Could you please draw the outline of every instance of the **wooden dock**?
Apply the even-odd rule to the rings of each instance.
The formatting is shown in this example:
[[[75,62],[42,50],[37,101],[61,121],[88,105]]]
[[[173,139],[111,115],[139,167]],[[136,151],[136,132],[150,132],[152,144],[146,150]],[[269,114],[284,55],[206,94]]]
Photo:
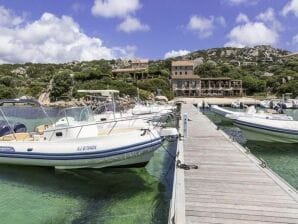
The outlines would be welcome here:
[[[188,114],[188,136],[178,141],[178,160],[187,165],[198,165],[198,169],[185,170],[180,168],[176,168],[174,179],[173,195],[171,205],[169,219],[169,224],[218,223],[233,223],[237,224],[264,223],[294,223],[298,224],[298,200],[297,191],[290,186],[272,171],[268,168],[260,166],[260,161],[242,147],[237,143],[232,141],[223,131],[217,130],[216,126],[205,116],[201,113],[191,104],[182,104],[181,114]]]

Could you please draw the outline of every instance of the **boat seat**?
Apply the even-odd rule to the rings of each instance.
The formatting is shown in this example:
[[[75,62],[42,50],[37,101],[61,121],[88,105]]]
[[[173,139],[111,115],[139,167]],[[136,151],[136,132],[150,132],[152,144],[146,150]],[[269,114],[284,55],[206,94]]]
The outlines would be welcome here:
[[[20,123],[16,123],[16,125],[15,123],[13,129],[15,133],[26,133],[27,132],[27,128],[24,124]]]
[[[35,132],[37,132],[39,134],[44,134],[44,132],[48,127],[48,125],[44,124],[42,125],[40,125],[35,128]]]
[[[12,133],[12,130],[10,126],[6,124],[4,124],[0,126],[0,137],[3,136],[7,135]]]
[[[0,136],[4,136],[15,133],[25,133],[27,132],[27,128],[24,124],[20,123],[16,123],[10,126],[9,124],[2,124],[4,123],[0,124]]]
[[[33,141],[33,139],[31,135],[29,133],[25,132],[23,133],[18,133],[5,135],[1,137],[0,136],[0,141]]]

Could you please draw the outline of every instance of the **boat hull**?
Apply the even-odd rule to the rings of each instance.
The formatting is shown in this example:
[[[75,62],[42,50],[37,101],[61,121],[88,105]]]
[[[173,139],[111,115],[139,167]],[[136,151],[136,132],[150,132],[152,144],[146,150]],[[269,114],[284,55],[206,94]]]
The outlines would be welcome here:
[[[211,106],[211,109],[210,110],[215,113],[224,117],[226,117],[226,115],[230,114],[234,114],[235,112],[227,110],[223,108],[216,106]]]
[[[259,126],[255,126],[251,124],[246,124],[242,122],[240,122],[236,120],[234,123],[237,127],[239,127],[247,140],[256,141],[267,142],[271,142],[290,143],[288,144],[294,143],[298,143],[298,134],[294,134],[286,133],[281,131],[275,130],[272,129]]]
[[[0,145],[0,163],[5,164],[40,166],[45,166],[54,167],[58,169],[96,168],[110,167],[115,166],[134,166],[134,165],[147,163],[153,155],[154,151],[162,145],[163,138],[157,136],[153,138],[153,137],[148,135],[140,136],[143,140],[130,139],[132,138],[121,140],[116,138],[109,139],[105,145],[103,143],[102,138],[94,138],[79,140],[76,142],[69,140],[69,142],[31,142],[15,142],[3,144]]]

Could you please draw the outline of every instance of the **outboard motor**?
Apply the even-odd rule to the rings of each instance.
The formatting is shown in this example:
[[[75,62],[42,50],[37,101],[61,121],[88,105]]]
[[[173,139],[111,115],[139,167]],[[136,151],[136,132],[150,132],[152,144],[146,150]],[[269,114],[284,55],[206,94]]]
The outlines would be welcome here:
[[[15,125],[14,123],[14,128],[13,129],[15,133],[23,133],[27,132],[27,128],[24,124],[20,123],[16,123]]]

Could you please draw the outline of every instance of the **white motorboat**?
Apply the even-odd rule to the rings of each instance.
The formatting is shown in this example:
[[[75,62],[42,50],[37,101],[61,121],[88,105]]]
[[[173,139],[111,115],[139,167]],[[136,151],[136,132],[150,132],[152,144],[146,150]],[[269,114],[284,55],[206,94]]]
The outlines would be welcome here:
[[[265,108],[267,109],[271,108],[272,109],[276,107],[280,104],[281,100],[275,99],[271,99],[271,100],[269,99],[265,99],[267,100],[260,101],[260,103],[259,104],[261,108]]]
[[[260,104],[260,107],[268,109],[269,107],[270,109],[271,101],[272,100],[262,100],[264,101],[260,101],[259,106]]]
[[[240,117],[234,120],[234,124],[240,128],[244,134],[247,140],[258,141],[271,142],[294,143],[298,143],[298,121],[280,120],[274,120],[261,118],[251,117]]]
[[[224,117],[229,114],[234,114],[237,112],[235,111],[228,110],[222,107],[220,107],[217,105],[211,105],[210,109],[211,111]]]
[[[292,117],[285,114],[277,114],[267,113],[263,111],[261,111],[257,112],[254,106],[251,106],[247,108],[245,112],[235,111],[228,110],[224,108],[220,107],[216,105],[212,105],[210,110],[226,118],[233,120],[237,119],[240,117],[251,117],[267,119],[280,120],[293,120],[293,118]]]
[[[293,109],[298,109],[298,99],[294,99],[293,102]]]
[[[124,124],[124,120],[129,126],[132,125],[137,125],[137,124],[141,125],[145,122],[151,121],[156,122],[165,122],[171,116],[172,116],[175,109],[175,107],[171,105],[159,105],[147,106],[138,104],[134,108],[124,111],[118,112],[114,109],[111,111],[105,109],[108,108],[108,107],[104,104],[100,106],[104,109],[99,110],[102,111],[98,114],[94,115],[95,120],[98,121],[122,121],[121,124]]]
[[[287,99],[289,100],[282,101],[280,104],[283,109],[292,109],[294,106],[294,100],[292,99]]]
[[[254,106],[251,106],[247,108],[245,112],[236,112],[231,114],[227,114],[225,117],[229,119],[233,120],[237,119],[241,117],[250,117],[266,119],[277,120],[293,120],[293,117],[289,116],[285,114],[272,113],[268,113],[263,111],[259,111],[257,112]]]
[[[127,112],[131,113],[130,112],[134,115],[138,115],[153,114],[169,114],[173,112],[174,108],[173,106],[169,105],[156,105],[158,104],[150,105],[146,106],[148,105],[136,104],[138,105],[134,105],[136,106]]]
[[[0,163],[19,165],[44,166],[54,167],[60,169],[89,168],[98,168],[114,166],[133,166],[147,163],[151,158],[155,150],[163,143],[162,130],[149,125],[143,128],[134,128],[125,126],[115,128],[115,125],[107,129],[99,128],[99,123],[90,118],[90,111],[85,108],[77,113],[65,113],[65,117],[60,119],[52,125],[39,126],[36,131],[28,132],[25,123],[17,126],[10,121],[1,108],[4,104],[23,104],[28,103],[37,105],[46,113],[44,109],[34,100],[21,100],[17,99],[0,101],[0,109],[3,116],[3,122],[7,123],[1,127],[0,134]],[[165,130],[167,135],[176,135],[177,133],[170,130]]]
[[[231,103],[231,107],[234,108],[240,108],[241,106],[241,105],[240,101],[235,101]]]

